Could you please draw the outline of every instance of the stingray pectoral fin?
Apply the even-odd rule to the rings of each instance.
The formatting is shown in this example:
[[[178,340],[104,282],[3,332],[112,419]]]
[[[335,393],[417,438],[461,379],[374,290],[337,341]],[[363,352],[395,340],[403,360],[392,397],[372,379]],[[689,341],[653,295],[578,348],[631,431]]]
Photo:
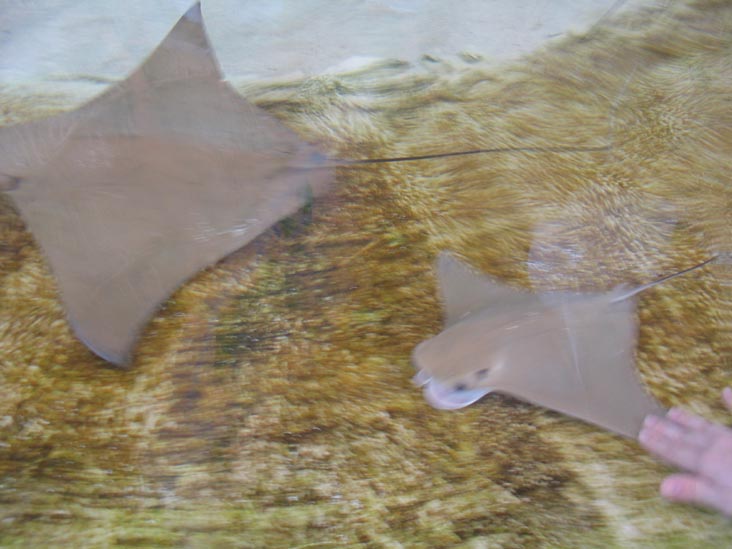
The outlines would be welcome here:
[[[444,310],[445,328],[453,325],[466,317],[483,309],[489,308],[493,315],[498,315],[505,311],[529,308],[540,305],[540,301],[536,295],[528,293],[501,283],[486,275],[474,271],[465,264],[461,262],[448,252],[442,252],[439,256],[437,262],[437,273]]]
[[[634,356],[637,337],[637,325],[635,304],[632,300],[610,303],[611,297],[594,295],[583,301],[571,301],[556,311],[556,326],[565,325],[561,329],[546,332],[534,341],[538,351],[530,358],[528,348],[513,350],[509,364],[493,388],[539,405],[586,421],[631,438],[636,438],[646,414],[662,412],[662,407],[646,392],[636,371]]]
[[[578,371],[581,375],[581,384],[586,396],[587,408],[583,415],[586,420],[631,438],[636,438],[646,415],[663,413],[664,409],[646,390],[638,373],[635,359],[638,327],[635,299],[626,299],[619,302],[611,302],[615,292],[602,298],[610,303],[601,304],[597,311],[593,308],[577,308],[565,317],[572,347],[572,352]]]
[[[463,408],[474,403],[492,391],[486,388],[467,390],[458,390],[442,385],[435,380],[431,380],[425,384],[423,391],[424,396],[428,403],[435,408],[443,410],[453,410]]]

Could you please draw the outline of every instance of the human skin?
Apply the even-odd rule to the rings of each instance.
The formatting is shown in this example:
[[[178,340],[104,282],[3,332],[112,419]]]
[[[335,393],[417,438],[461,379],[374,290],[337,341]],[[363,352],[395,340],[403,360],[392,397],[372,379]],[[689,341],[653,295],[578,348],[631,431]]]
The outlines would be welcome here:
[[[653,454],[665,461],[685,471],[665,477],[660,487],[661,495],[668,500],[695,504],[712,508],[728,516],[732,516],[732,429],[719,424],[713,423],[679,408],[672,408],[662,417],[651,415],[646,417],[639,435],[639,442]],[[732,410],[732,388],[726,387],[721,395],[728,409]]]

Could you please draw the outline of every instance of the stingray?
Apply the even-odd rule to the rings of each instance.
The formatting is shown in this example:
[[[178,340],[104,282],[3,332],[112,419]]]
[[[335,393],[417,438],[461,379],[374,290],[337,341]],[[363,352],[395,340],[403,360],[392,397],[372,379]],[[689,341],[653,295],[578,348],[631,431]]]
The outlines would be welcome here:
[[[58,284],[68,318],[78,337],[100,356],[119,365],[127,362],[139,332],[160,303],[193,274],[246,244],[281,218],[295,212],[310,196],[324,192],[332,178],[332,168],[303,171],[297,166],[319,164],[320,154],[277,120],[243,98],[223,82],[202,25],[198,3],[176,25],[146,61],[125,80],[77,110],[43,120],[2,129],[0,136],[0,186],[10,194],[31,232],[44,251]]]
[[[383,159],[347,160],[330,159],[263,110],[247,101],[224,82],[205,32],[198,3],[193,6],[141,66],[123,81],[75,111],[22,125],[0,128],[0,191],[8,192],[44,252],[57,281],[66,314],[77,336],[95,353],[116,364],[128,363],[138,336],[157,308],[177,287],[200,270],[250,242],[269,227],[329,189],[335,166],[434,159],[459,155],[501,152],[567,152],[604,150],[608,147],[566,148],[523,147],[474,150]]]
[[[437,409],[456,409],[468,406],[492,391],[505,393],[537,405],[570,415],[628,437],[636,438],[646,414],[663,414],[664,408],[646,392],[636,372],[634,359],[638,330],[636,295],[659,283],[701,267],[716,258],[636,288],[619,287],[609,292],[580,294],[568,292],[530,293],[501,284],[488,277],[477,274],[444,251],[438,259],[437,273],[444,306],[445,328],[440,334],[419,344],[413,352],[413,362],[418,371],[413,382],[423,387],[426,400]]]

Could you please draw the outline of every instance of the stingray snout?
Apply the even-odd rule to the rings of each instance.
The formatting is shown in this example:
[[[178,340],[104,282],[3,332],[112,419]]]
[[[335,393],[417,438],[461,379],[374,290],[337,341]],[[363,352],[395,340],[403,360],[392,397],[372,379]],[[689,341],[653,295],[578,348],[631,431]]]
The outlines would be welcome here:
[[[412,382],[416,387],[422,387],[430,382],[432,378],[430,375],[423,370],[418,370],[417,374],[413,375]]]

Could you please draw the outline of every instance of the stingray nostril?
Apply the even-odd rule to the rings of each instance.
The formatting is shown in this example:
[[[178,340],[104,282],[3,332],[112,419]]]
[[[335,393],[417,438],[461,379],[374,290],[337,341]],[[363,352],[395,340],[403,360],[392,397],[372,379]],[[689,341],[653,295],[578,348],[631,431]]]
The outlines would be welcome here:
[[[458,383],[454,386],[454,390],[457,391],[465,391],[469,388],[468,387],[465,383]]]
[[[489,369],[487,368],[477,370],[475,374],[478,379],[482,379],[483,378],[489,373]]]

